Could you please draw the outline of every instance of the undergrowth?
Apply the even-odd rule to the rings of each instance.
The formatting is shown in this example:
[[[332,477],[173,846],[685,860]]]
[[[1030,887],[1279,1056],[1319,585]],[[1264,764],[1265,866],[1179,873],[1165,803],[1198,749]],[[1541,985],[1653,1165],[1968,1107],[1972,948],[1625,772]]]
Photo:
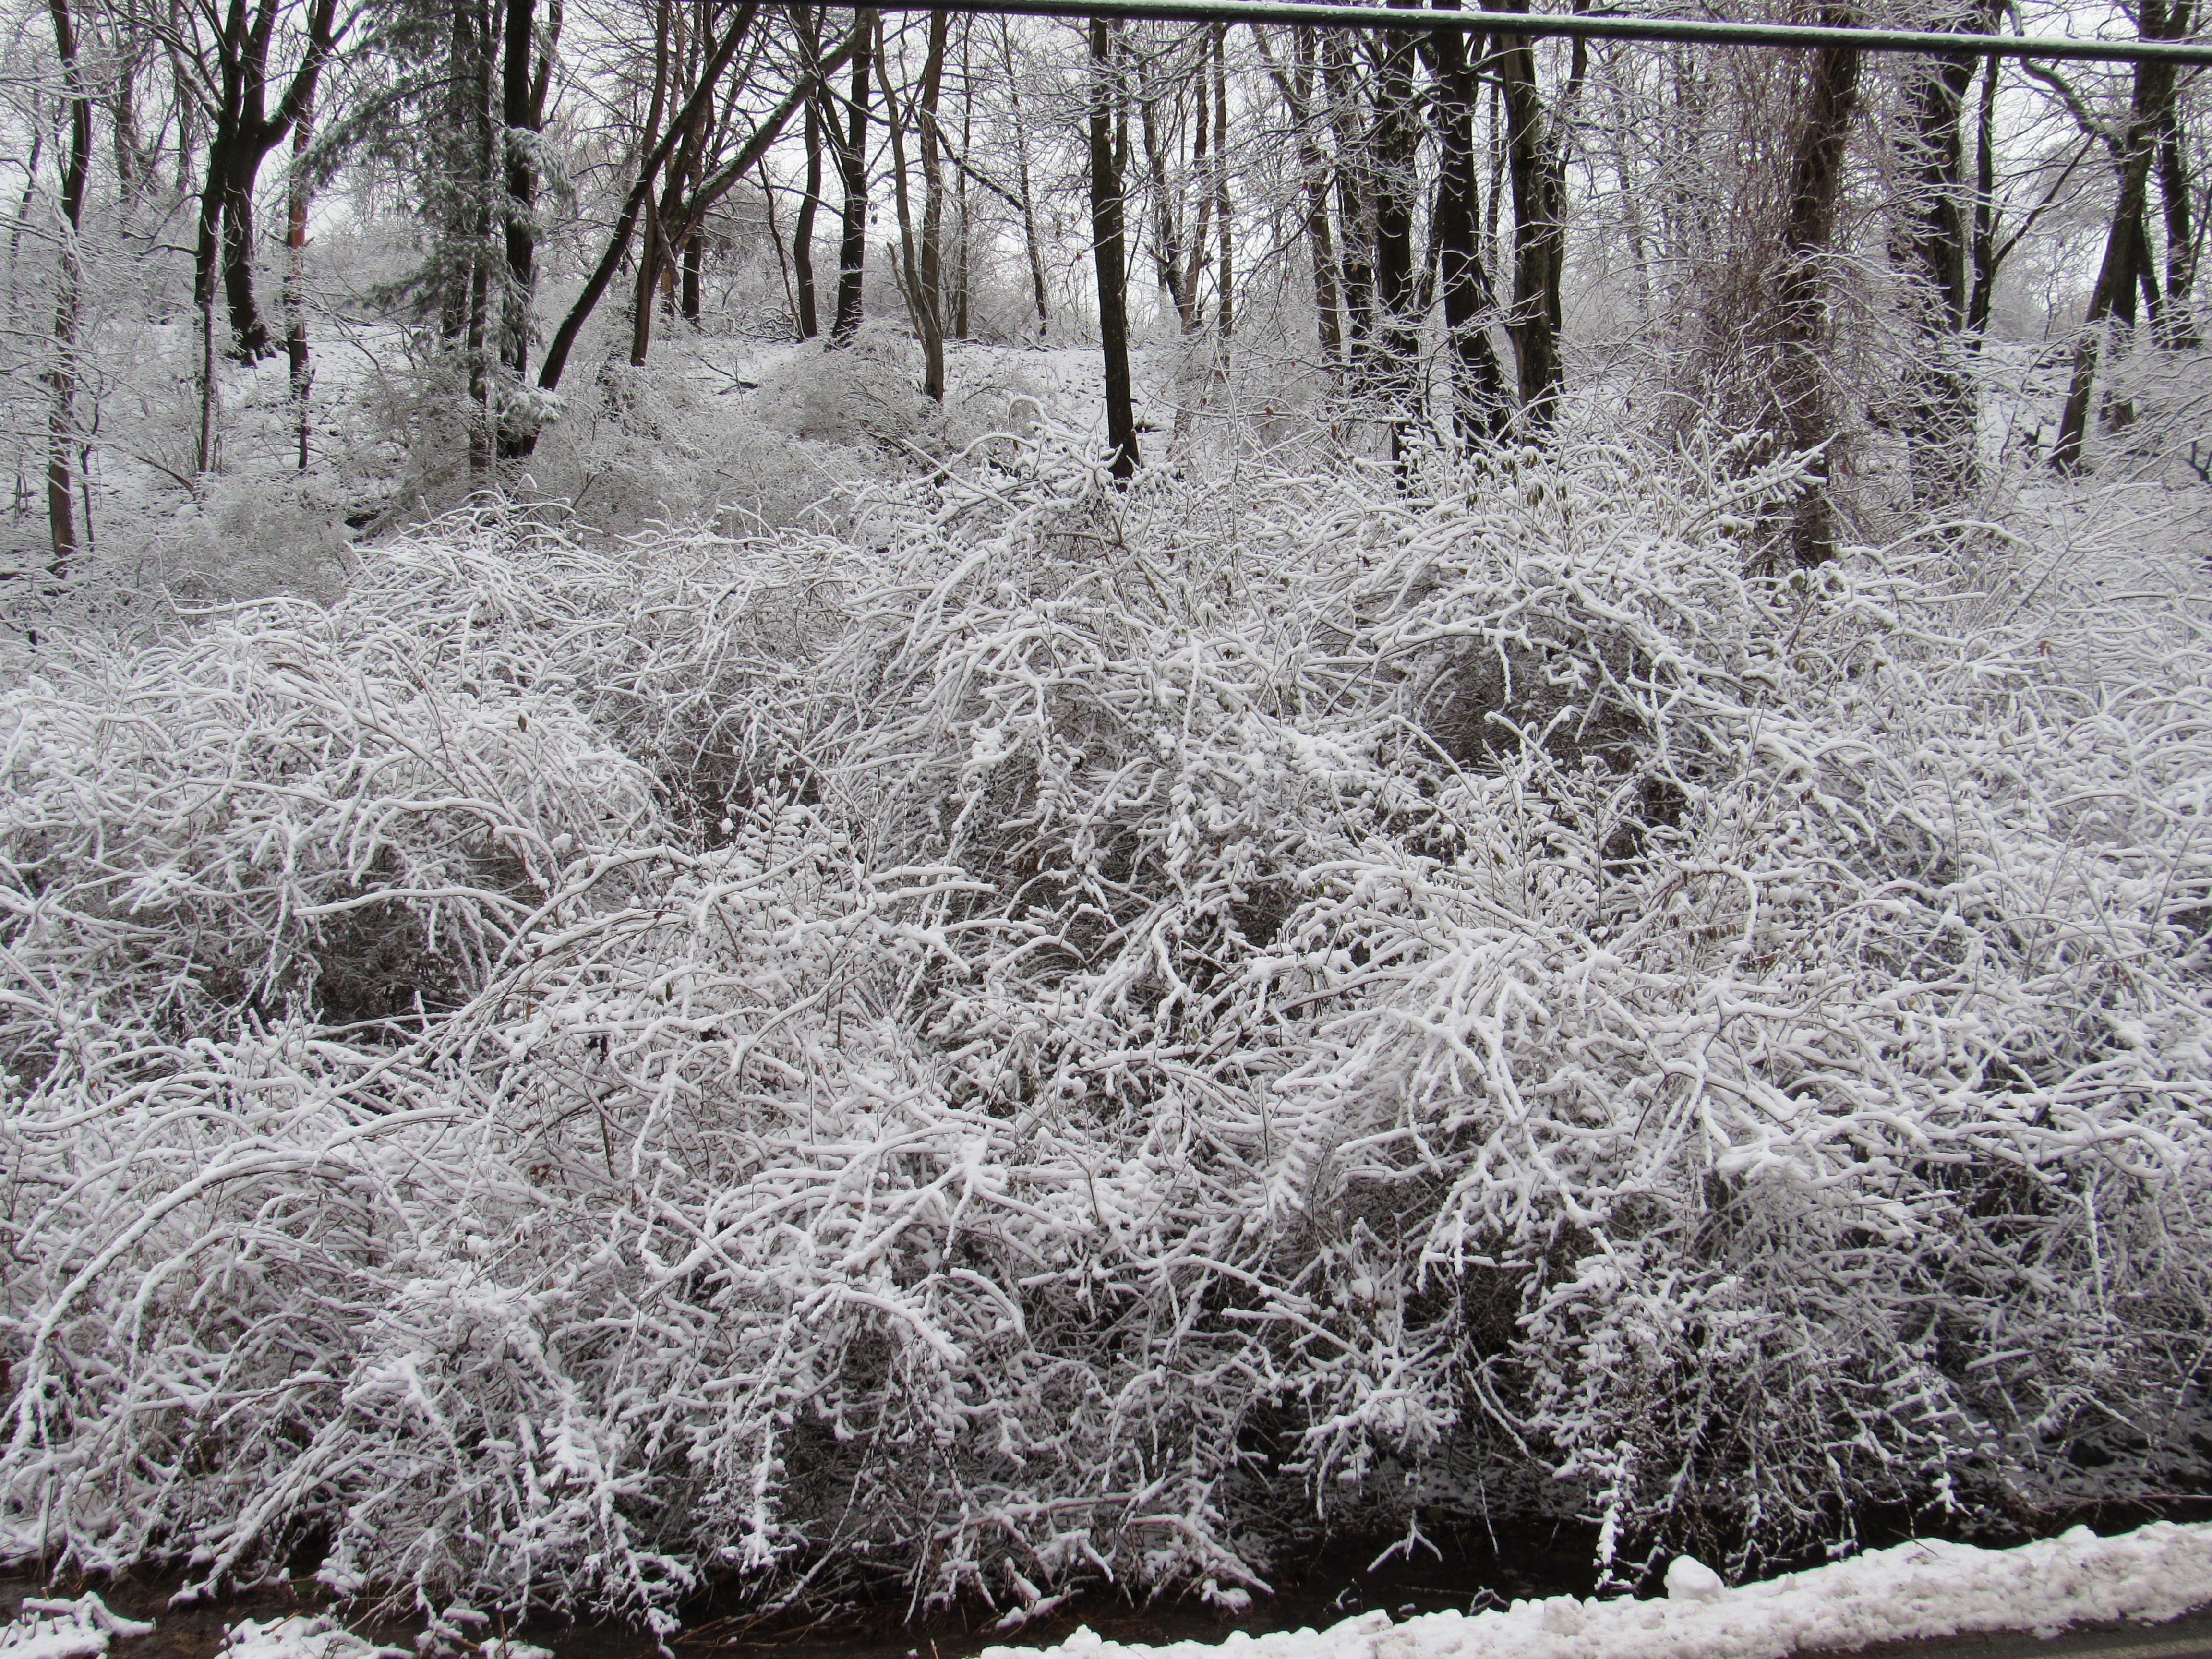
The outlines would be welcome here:
[[[702,1582],[739,1577],[764,1609],[970,1599],[1016,1624],[1084,1583],[1239,1598],[1315,1525],[1406,1531],[1435,1511],[1587,1516],[1615,1574],[1662,1547],[1718,1551],[1732,1571],[1850,1533],[1877,1502],[2018,1522],[2203,1478],[2205,1402],[2212,649],[2193,577],[2039,556],[1990,525],[1782,581],[1753,578],[1754,540],[1798,477],[1601,446],[1500,457],[1419,499],[1357,471],[1146,477],[1124,495],[1054,436],[989,441],[856,509],[851,537],[660,532],[592,551],[530,514],[481,507],[401,538],[328,610],[274,602],[211,615],[158,644],[56,648],[0,699],[1,1549],[95,1569],[166,1559],[210,1586],[256,1579],[311,1540],[330,1586],[398,1600],[619,1613],[663,1631]]]

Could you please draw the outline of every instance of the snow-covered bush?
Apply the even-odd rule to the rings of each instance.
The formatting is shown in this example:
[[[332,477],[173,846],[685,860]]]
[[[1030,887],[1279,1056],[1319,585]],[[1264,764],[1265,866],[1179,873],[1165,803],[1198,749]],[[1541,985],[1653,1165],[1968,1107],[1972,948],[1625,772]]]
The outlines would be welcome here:
[[[994,439],[854,508],[853,538],[658,532],[591,553],[529,515],[486,510],[432,526],[368,564],[341,605],[245,610],[138,655],[83,653],[3,702],[0,1337],[13,1389],[0,1495],[6,1547],[101,1565],[166,1556],[222,1581],[313,1542],[339,1589],[623,1612],[659,1626],[704,1577],[741,1575],[766,1605],[968,1596],[1018,1623],[1080,1581],[1255,1587],[1283,1542],[1316,1525],[1409,1529],[1434,1508],[1571,1511],[1598,1522],[1608,1567],[1694,1539],[1735,1565],[1851,1531],[1859,1505],[1896,1501],[2021,1519],[2202,1475],[2207,1267],[2208,642],[2173,574],[2079,559],[2054,572],[1995,537],[1971,561],[1895,556],[1777,583],[1744,574],[1755,528],[1797,478],[1599,447],[1501,457],[1428,500],[1358,471],[1144,478],[1124,494],[1054,435]]]

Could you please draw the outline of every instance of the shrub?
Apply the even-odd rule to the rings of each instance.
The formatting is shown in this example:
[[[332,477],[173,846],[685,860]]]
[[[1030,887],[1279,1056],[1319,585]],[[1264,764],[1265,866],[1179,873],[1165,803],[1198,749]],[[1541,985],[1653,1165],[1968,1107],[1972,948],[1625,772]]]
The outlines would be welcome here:
[[[1407,1529],[1434,1506],[1585,1515],[1608,1571],[1688,1542],[1733,1565],[1849,1536],[1869,1502],[2021,1522],[2203,1474],[2208,858],[2197,844],[2212,652],[2171,584],[2087,559],[2052,573],[1997,536],[1972,564],[1893,555],[1781,582],[1747,578],[1747,537],[1798,480],[1600,447],[1501,457],[1428,500],[1359,472],[1144,479],[1125,494],[1051,433],[990,440],[856,506],[854,539],[656,532],[601,555],[499,511],[444,520],[387,551],[333,611],[262,606],[139,656],[95,657],[8,700],[4,1340],[15,1383],[0,1527],[88,1566],[183,1558],[207,1581],[249,1577],[305,1539],[342,1589],[626,1613],[657,1626],[706,1577],[735,1574],[767,1608],[970,1598],[1016,1623],[1082,1581],[1239,1595],[1313,1528]],[[422,986],[420,1009],[357,1024],[359,984]]]

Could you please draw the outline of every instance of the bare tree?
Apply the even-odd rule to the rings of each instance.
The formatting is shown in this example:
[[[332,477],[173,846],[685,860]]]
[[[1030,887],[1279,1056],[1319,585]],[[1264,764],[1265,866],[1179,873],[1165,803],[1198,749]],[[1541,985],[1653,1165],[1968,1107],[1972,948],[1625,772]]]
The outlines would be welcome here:
[[[270,52],[288,0],[262,0],[249,12],[246,0],[230,0],[210,43],[213,61],[204,98],[213,122],[201,200],[195,270],[195,301],[206,308],[221,284],[235,350],[249,359],[258,359],[271,349],[268,331],[260,316],[253,283],[253,198],[259,167],[313,101],[319,75],[337,46],[336,0],[309,0],[298,62],[271,116],[268,109]]]
[[[1790,445],[1809,458],[1810,483],[1799,498],[1791,530],[1792,549],[1800,565],[1819,564],[1834,556],[1833,507],[1826,488],[1836,422],[1825,360],[1833,248],[1845,153],[1857,104],[1862,53],[1856,46],[1827,46],[1811,52],[1793,149],[1786,204],[1776,319],[1780,354],[1774,386]],[[1856,20],[1848,12],[1832,6],[1822,13],[1823,23],[1846,27]]]
[[[1017,208],[1020,216],[1039,340],[1049,335],[1050,313],[1042,242],[1039,229],[1032,179],[1030,138],[1020,89],[1020,76],[1016,66],[1011,27],[1001,18],[1000,35],[1001,63],[1006,73],[1016,170]]]
[[[855,16],[855,32],[863,36],[852,61],[850,88],[844,112],[850,125],[841,133],[833,105],[824,105],[843,192],[836,307],[829,343],[833,347],[848,346],[857,336],[863,310],[868,190],[866,163],[870,56],[876,33],[877,14],[866,10]]]
[[[2076,471],[2082,466],[2084,442],[2105,326],[2113,319],[2132,314],[2134,295],[2148,266],[2148,248],[2142,226],[2149,178],[2158,154],[2160,135],[2169,124],[2175,88],[2172,64],[2146,60],[2135,64],[2130,115],[2115,149],[2116,187],[2113,209],[2100,267],[2075,350],[2068,392],[2051,462],[2060,471]],[[2188,29],[2194,7],[2186,0],[2169,10],[2162,0],[2140,0],[2139,27],[2144,40],[2174,39]]]
[[[749,0],[734,14],[707,57],[687,104],[657,137],[648,131],[635,174],[603,252],[554,337],[537,380],[542,391],[556,391],[580,332],[624,259],[659,179],[703,106],[715,97],[724,74],[751,29],[759,8],[756,0]],[[825,76],[860,55],[872,28],[872,16],[863,12],[842,44],[817,62],[801,64],[790,92],[755,123],[752,134],[725,163],[699,185],[680,212],[677,239],[696,228],[711,208],[754,166],[805,100],[817,95]]]
[[[1514,283],[1509,326],[1516,352],[1522,416],[1533,432],[1540,433],[1553,421],[1565,374],[1558,341],[1563,325],[1561,287],[1565,249],[1565,178],[1557,136],[1552,131],[1537,84],[1534,46],[1528,37],[1500,35],[1494,48],[1508,119],[1507,146],[1514,204]],[[1508,0],[1504,9],[1527,11],[1528,0]],[[1571,76],[1569,96],[1580,82]]]
[[[805,169],[803,195],[793,237],[792,258],[795,281],[794,308],[797,333],[801,339],[814,339],[819,333],[812,247],[823,179],[822,120],[819,99],[809,98],[803,112],[803,137]]]
[[[1914,315],[1917,348],[1905,367],[1905,429],[1916,496],[1930,506],[1953,498],[1973,483],[1978,406],[1964,335],[1968,319],[1972,247],[1965,169],[1965,100],[1981,60],[1962,54],[1915,64],[1909,72],[1899,130],[1903,184],[1894,254],[1911,287],[1908,301]],[[1934,21],[1937,27],[1985,33],[1995,26],[1994,8],[1987,0],[1952,8]]]
[[[49,395],[46,482],[52,574],[64,577],[80,549],[74,489],[76,453],[80,442],[76,410],[82,272],[80,243],[92,140],[91,102],[84,87],[73,20],[66,0],[49,0],[49,9],[67,96],[68,143],[60,157],[62,171],[59,276],[53,328],[53,358],[46,376]]]
[[[1331,167],[1322,141],[1326,131],[1316,117],[1316,47],[1314,30],[1302,27],[1292,31],[1292,61],[1287,65],[1276,59],[1265,28],[1255,27],[1254,34],[1271,77],[1282,99],[1294,132],[1304,211],[1304,224],[1310,258],[1318,341],[1323,360],[1332,369],[1341,371],[1346,360],[1339,264],[1330,214]]]
[[[542,39],[535,23],[533,0],[505,0],[501,69],[501,106],[505,193],[503,226],[507,271],[501,343],[502,362],[518,378],[526,371],[532,336],[537,273],[537,198],[541,173],[536,148],[544,129],[556,50],[562,26],[562,0],[551,0]]]
[[[1478,95],[1475,70],[1465,38],[1454,32],[1431,37],[1437,91],[1431,106],[1438,155],[1438,177],[1432,227],[1443,313],[1452,357],[1452,428],[1457,441],[1466,447],[1503,435],[1510,413],[1501,371],[1486,326],[1495,306],[1478,238],[1480,154],[1475,131]]]
[[[1115,47],[1115,29],[1103,19],[1094,18],[1088,26],[1091,72],[1088,108],[1089,180],[1094,264],[1099,311],[1103,384],[1112,477],[1124,482],[1133,477],[1139,463],[1129,357],[1126,289],[1125,213],[1122,181],[1125,160],[1114,132],[1122,70]]]

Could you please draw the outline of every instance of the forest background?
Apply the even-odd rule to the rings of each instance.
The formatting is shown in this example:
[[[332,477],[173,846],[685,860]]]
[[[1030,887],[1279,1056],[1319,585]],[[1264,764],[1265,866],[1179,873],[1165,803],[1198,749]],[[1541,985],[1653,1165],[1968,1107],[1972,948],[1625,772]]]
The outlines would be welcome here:
[[[1689,1547],[1739,1576],[1900,1525],[2018,1534],[2205,1491],[2212,1256],[2212,659],[2205,612],[2212,407],[2194,290],[2208,222],[2201,71],[2192,66],[1534,39],[1509,33],[1028,19],[684,0],[53,0],[10,14],[6,410],[16,476],[0,662],[0,1553],[84,1571],[166,1565],[210,1593],[283,1573],[419,1608],[616,1613],[664,1632],[713,1583],[769,1616],[966,1606],[1015,1627],[1087,1586],[1243,1605],[1324,1534],[1424,1553],[1446,1531],[1575,1518],[1614,1586]],[[2193,5],[2125,10],[1826,8],[1798,21],[2193,41]]]

